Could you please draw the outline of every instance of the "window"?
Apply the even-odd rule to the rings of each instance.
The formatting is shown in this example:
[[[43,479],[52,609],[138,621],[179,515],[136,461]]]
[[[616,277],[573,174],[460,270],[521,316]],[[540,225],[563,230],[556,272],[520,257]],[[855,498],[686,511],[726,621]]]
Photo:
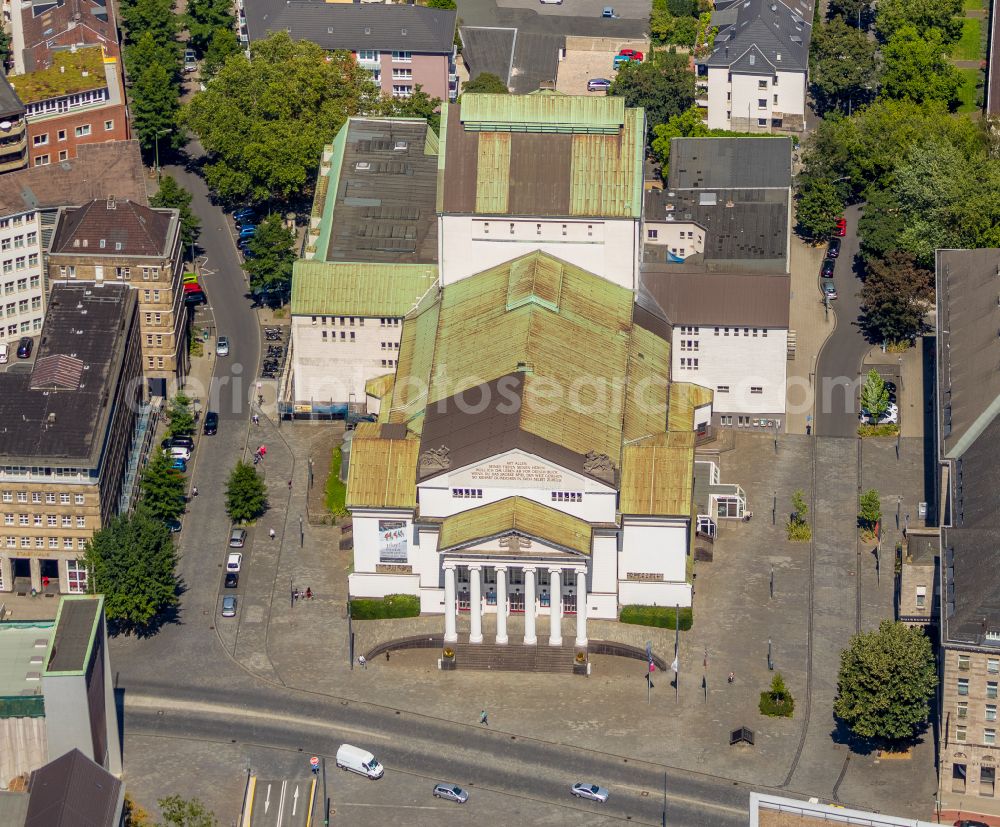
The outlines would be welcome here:
[[[30,520],[28,514],[19,514],[18,516],[20,525],[25,526],[29,525]]]
[[[392,58],[393,62],[412,62],[412,57],[411,52],[407,51],[395,51],[395,49],[392,53]]]
[[[15,258],[15,269],[20,270],[26,267],[26,256],[20,256]]]
[[[79,528],[86,528],[86,520],[84,516],[76,516],[76,526]]]
[[[68,150],[60,150],[58,153],[58,160],[63,161],[68,160]]]
[[[57,515],[47,515],[47,525],[53,527],[57,526]]]
[[[104,131],[110,131],[114,129],[114,120],[105,120],[104,123]]]
[[[61,504],[68,505],[70,501],[70,495],[67,493],[60,493],[60,500]]]
[[[76,269],[75,265],[71,265],[67,266],[59,266],[59,273],[61,278],[65,278],[67,277],[72,278],[76,278]]]
[[[44,166],[50,164],[50,155],[47,154],[36,157],[34,162],[34,166]]]
[[[375,50],[358,50],[357,57],[359,61],[375,61],[379,59],[379,53]]]
[[[412,74],[412,69],[406,69],[394,68],[392,76],[394,80],[412,80],[413,72]]]
[[[13,498],[11,491],[2,491],[2,502],[12,502]]]
[[[120,280],[128,280],[130,277],[130,267],[116,267],[116,277]]]
[[[762,394],[763,390],[762,386],[751,386],[750,390],[751,394]]]
[[[768,86],[768,81],[765,79],[758,81],[758,90],[766,90]]]
[[[968,717],[968,702],[957,702],[957,717],[964,719]]]
[[[31,537],[22,537],[20,540],[20,546],[23,548],[30,548],[31,542]]]
[[[926,596],[926,587],[922,586],[916,588],[916,608],[921,609],[925,608]]]
[[[408,85],[393,85],[393,97],[406,98],[411,96],[413,87]]]
[[[38,253],[30,253],[28,256],[28,267],[37,267],[39,260]]]
[[[987,672],[991,674],[996,674],[1000,673],[1000,659],[987,658]]]
[[[75,137],[83,137],[91,135],[91,124],[84,124],[75,128]]]
[[[765,98],[761,98],[759,99],[758,100],[758,109],[766,109],[767,107],[767,99]]]
[[[45,502],[48,504],[55,504],[56,501],[54,493],[46,493],[45,498]]]
[[[995,722],[997,719],[997,704],[987,704],[985,707],[985,720]]]
[[[12,537],[6,537],[6,543],[7,547],[11,548],[15,547],[16,543],[16,538]]]
[[[969,678],[959,678],[957,681],[957,691],[959,696],[967,696],[969,693]]]
[[[54,537],[50,537],[48,540],[48,544],[49,548],[54,548],[52,549],[58,548],[58,538]]]
[[[65,141],[67,137],[67,133],[65,129],[60,129],[57,134],[58,140],[61,141]]]
[[[17,494],[17,502],[22,503],[27,503],[27,492],[23,491],[19,491]]]
[[[62,515],[62,526],[67,528],[72,527],[72,517],[69,515]]]
[[[715,390],[719,393],[730,393],[730,386],[726,385],[718,385]]]
[[[995,699],[999,696],[997,690],[998,686],[997,682],[991,682],[987,682],[987,686],[986,697],[989,699]]]
[[[73,538],[68,537],[63,539],[63,545],[64,549],[73,549]]]
[[[996,741],[996,730],[993,728],[986,728],[984,731],[983,741],[984,745],[990,746],[995,745]]]
[[[960,727],[956,727],[955,736],[956,742],[962,743],[966,742],[967,738],[967,731],[966,727],[958,726]]]
[[[779,95],[775,94],[773,96],[773,104],[776,105],[778,104],[778,96]]]
[[[36,526],[41,526],[43,523],[43,515],[35,514],[33,517],[33,524]]]
[[[33,146],[40,146],[47,145],[49,141],[48,132],[40,135],[35,135],[33,138]]]
[[[647,229],[647,235],[648,239],[652,240],[656,240],[658,237],[658,230],[654,229]]]
[[[557,502],[582,502],[583,492],[571,492],[555,491],[551,493],[551,500]]]
[[[758,118],[757,125],[762,127],[767,125],[767,119],[765,118]]]
[[[80,505],[84,504],[85,499],[83,494],[75,494],[74,497],[75,504]]]
[[[481,489],[456,488],[452,490],[452,496],[456,498],[482,498],[483,493]]]
[[[42,499],[41,492],[32,492],[31,499],[32,503],[41,503]]]
[[[15,525],[15,514],[6,513],[5,516],[5,525]]]

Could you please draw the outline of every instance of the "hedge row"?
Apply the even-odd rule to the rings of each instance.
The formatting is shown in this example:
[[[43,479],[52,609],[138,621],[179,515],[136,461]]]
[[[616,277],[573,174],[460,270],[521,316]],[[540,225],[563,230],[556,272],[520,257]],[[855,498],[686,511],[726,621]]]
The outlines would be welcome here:
[[[418,596],[403,594],[390,594],[381,599],[353,599],[350,603],[352,619],[359,620],[415,617],[420,615],[420,600]]]
[[[676,609],[672,607],[641,605],[627,605],[622,607],[620,615],[620,622],[632,624],[674,629],[677,623],[675,616]],[[691,628],[693,621],[692,609],[689,607],[680,609],[679,628],[686,631]]]

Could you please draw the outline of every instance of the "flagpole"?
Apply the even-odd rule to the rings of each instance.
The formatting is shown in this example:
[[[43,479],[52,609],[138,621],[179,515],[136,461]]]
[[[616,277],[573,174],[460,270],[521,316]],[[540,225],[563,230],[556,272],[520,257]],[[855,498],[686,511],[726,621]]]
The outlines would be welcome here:
[[[679,611],[680,607],[679,604],[675,604],[675,654],[673,666],[675,673],[675,701],[679,701]]]

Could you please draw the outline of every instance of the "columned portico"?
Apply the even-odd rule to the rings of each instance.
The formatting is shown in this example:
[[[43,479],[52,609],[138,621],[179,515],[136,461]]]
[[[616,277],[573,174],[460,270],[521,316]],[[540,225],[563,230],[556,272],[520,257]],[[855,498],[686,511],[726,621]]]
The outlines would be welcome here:
[[[562,570],[558,568],[549,568],[550,582],[550,592],[552,596],[550,608],[550,634],[549,645],[554,646],[561,646],[563,642],[561,629],[562,611],[561,586],[561,578]]]
[[[445,642],[450,643],[457,642],[457,619],[455,565],[446,565],[444,569],[445,587]]]
[[[586,570],[582,569],[578,569],[576,573],[577,582],[576,595],[576,647],[586,647],[588,642],[587,635],[587,583]]]
[[[507,624],[507,614],[508,610],[507,601],[507,568],[504,566],[496,566],[495,570],[496,574],[496,585],[497,593],[496,616],[497,629],[496,640],[497,644],[504,645],[508,643]]]
[[[525,567],[524,572],[525,602],[524,625],[524,645],[537,645],[536,626],[536,587],[535,580],[536,570],[532,567]]]
[[[470,643],[483,643],[482,624],[481,566],[469,566],[470,578]]]

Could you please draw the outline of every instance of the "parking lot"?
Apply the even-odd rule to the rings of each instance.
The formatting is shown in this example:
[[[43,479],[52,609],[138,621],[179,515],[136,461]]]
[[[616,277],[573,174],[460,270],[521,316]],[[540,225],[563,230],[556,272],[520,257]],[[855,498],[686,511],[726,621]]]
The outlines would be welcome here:
[[[613,81],[615,76],[613,65],[614,56],[623,48],[631,48],[648,55],[649,44],[647,40],[637,39],[593,38],[567,37],[566,58],[560,62],[557,80],[557,90],[569,94],[580,94],[603,95],[604,92],[587,92],[587,80],[594,78],[605,78]]]

